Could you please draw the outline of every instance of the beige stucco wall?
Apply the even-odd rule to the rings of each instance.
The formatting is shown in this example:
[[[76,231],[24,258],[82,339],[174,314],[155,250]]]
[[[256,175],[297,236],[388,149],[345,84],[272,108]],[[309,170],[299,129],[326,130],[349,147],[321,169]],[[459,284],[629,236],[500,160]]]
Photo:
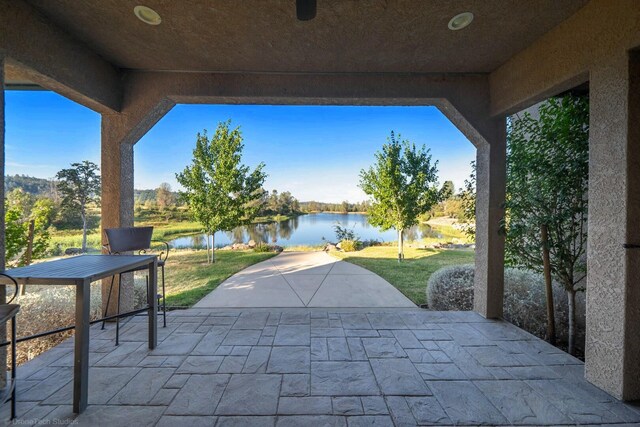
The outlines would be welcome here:
[[[640,250],[624,249],[623,243],[640,243],[640,136],[638,128],[640,121],[640,62],[638,56],[622,53],[612,57],[592,69],[590,77],[590,126],[588,255],[586,343],[586,378],[618,398],[633,400],[640,398]]]

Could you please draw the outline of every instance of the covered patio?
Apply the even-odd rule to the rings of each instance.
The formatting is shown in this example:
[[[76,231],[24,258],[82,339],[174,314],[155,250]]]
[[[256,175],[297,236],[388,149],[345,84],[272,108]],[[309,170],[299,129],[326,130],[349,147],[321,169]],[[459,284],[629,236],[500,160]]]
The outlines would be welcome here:
[[[122,333],[123,344],[113,348],[112,331],[91,331],[89,407],[77,420],[89,425],[176,423],[178,416],[198,416],[202,425],[316,423],[328,416],[327,424],[573,424],[639,423],[637,409],[618,401],[640,400],[640,252],[625,245],[640,244],[640,53],[640,4],[634,0],[554,0],[453,2],[406,0],[361,2],[319,1],[316,19],[297,21],[294,1],[265,1],[242,5],[231,1],[145,2],[162,17],[159,25],[147,25],[133,14],[136,1],[0,0],[0,180],[4,180],[4,89],[41,89],[54,91],[102,114],[102,228],[133,226],[134,205],[133,160],[135,143],[177,103],[344,105],[436,105],[477,148],[477,217],[474,313],[444,313],[398,309],[237,311],[194,309],[172,313],[167,328],[159,328],[159,348],[147,351],[135,320]],[[589,225],[585,364],[500,320],[503,312],[504,239],[500,232],[505,190],[506,117],[542,100],[586,84],[590,95]],[[54,420],[71,416],[69,389],[72,344],[67,342],[23,366],[18,370],[20,418]],[[475,16],[469,27],[455,31],[446,27],[451,18],[467,10]],[[133,308],[132,282],[124,281],[121,298],[124,311]],[[0,208],[0,267],[4,267],[4,206]],[[256,420],[237,418],[248,414],[268,417]]]

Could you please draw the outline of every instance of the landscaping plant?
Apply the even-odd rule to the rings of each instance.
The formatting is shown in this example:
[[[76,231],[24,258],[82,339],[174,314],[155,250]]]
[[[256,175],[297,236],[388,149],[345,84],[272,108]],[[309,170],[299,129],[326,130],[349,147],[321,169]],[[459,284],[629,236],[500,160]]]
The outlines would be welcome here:
[[[384,231],[393,228],[398,232],[398,259],[399,263],[404,258],[403,245],[403,231],[418,223],[418,217],[427,212],[439,201],[440,192],[437,186],[437,161],[433,162],[429,150],[424,145],[420,148],[406,140],[401,140],[400,135],[396,138],[393,131],[387,143],[383,145],[382,150],[375,154],[376,163],[367,170],[360,170],[360,187],[372,200],[368,213],[368,220],[372,225],[380,228]]]
[[[561,98],[552,98],[539,106],[539,119],[527,113],[511,120],[508,127],[507,142],[507,194],[505,207],[506,259],[510,264],[542,273],[546,276],[548,317],[551,324],[553,316],[551,276],[563,285],[568,298],[568,352],[573,355],[575,344],[575,293],[585,289],[577,285],[586,275],[585,259],[587,238],[588,143],[589,117],[587,98],[568,95]],[[548,328],[550,341],[554,332],[550,323]]]
[[[62,196],[61,207],[68,213],[80,216],[82,221],[82,253],[86,252],[87,248],[87,206],[92,203],[99,203],[101,183],[97,165],[92,162],[86,160],[80,163],[72,163],[70,168],[59,171],[56,176],[59,181],[57,185],[58,189]]]
[[[267,175],[263,171],[265,165],[261,162],[252,172],[248,166],[242,164],[243,139],[239,128],[230,129],[230,120],[219,123],[214,135],[210,139],[205,131],[197,134],[196,146],[193,152],[192,164],[176,175],[177,180],[186,190],[180,194],[186,201],[196,221],[201,223],[207,236],[207,243],[211,240],[211,251],[207,250],[207,263],[215,263],[215,231],[230,230],[236,227],[250,222],[257,214],[262,204],[263,190],[262,185]]]

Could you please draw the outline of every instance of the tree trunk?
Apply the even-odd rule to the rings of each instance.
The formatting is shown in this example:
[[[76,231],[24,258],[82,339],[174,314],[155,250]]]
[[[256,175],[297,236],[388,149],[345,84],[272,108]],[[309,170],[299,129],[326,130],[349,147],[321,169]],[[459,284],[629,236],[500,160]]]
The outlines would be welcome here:
[[[403,258],[403,236],[402,229],[399,229],[398,232],[398,262],[401,262]]]
[[[551,272],[549,248],[548,243],[548,230],[546,225],[542,225],[541,228],[542,252],[544,271],[546,297],[547,315],[547,336],[549,341],[552,345],[556,345],[555,318],[555,314],[553,292]]]
[[[211,251],[212,249],[211,263],[215,263],[216,262],[215,257],[215,232],[211,234]]]
[[[568,315],[569,319],[568,320],[569,325],[568,338],[568,353],[574,356],[575,350],[575,296],[576,292],[572,289],[567,291],[569,312]]]
[[[206,252],[207,258],[207,263],[211,262],[210,261],[210,256],[209,239],[209,235],[208,231],[205,235]]]
[[[85,253],[87,248],[87,224],[86,215],[83,211],[81,214],[83,225],[82,248],[81,246],[81,249],[82,253]]]
[[[29,224],[27,242],[27,246],[26,251],[24,255],[24,265],[28,266],[31,264],[33,252],[33,246],[35,230],[35,221],[30,219]],[[26,284],[21,285],[20,295],[26,295]]]

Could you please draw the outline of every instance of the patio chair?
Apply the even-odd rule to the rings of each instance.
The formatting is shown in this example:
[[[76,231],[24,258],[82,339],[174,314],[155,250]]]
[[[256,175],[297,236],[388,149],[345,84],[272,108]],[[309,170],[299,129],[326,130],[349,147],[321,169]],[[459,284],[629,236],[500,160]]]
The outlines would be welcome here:
[[[105,229],[108,243],[103,247],[111,254],[116,255],[136,251],[140,254],[145,254],[151,251],[153,227],[124,227],[120,228]],[[165,287],[165,265],[169,252],[169,244],[166,242],[158,241],[156,242],[164,245],[164,250],[158,254],[158,264],[162,273],[162,293],[157,295],[158,305],[162,302],[163,327],[166,327],[166,310]],[[122,274],[129,273],[133,273],[137,271],[147,271],[147,267],[145,266],[139,268],[127,271],[119,274],[116,313],[120,315],[120,286]],[[112,276],[108,297],[104,314],[106,318],[109,307],[112,289],[114,284],[115,276]],[[119,317],[116,317],[116,345],[119,345]],[[102,326],[104,330],[105,321],[103,319]],[[145,277],[148,285],[148,276]]]
[[[5,304],[0,304],[0,325],[5,325],[11,320],[11,339],[10,344],[11,348],[11,378],[7,382],[5,389],[0,392],[0,403],[5,403],[11,400],[11,420],[16,419],[16,342],[17,338],[16,325],[16,316],[20,309],[20,305],[12,303],[17,296],[19,287],[17,281],[10,276],[4,273],[0,273],[0,276],[7,278],[15,287],[14,296]],[[3,346],[9,344],[9,343],[3,343]]]

